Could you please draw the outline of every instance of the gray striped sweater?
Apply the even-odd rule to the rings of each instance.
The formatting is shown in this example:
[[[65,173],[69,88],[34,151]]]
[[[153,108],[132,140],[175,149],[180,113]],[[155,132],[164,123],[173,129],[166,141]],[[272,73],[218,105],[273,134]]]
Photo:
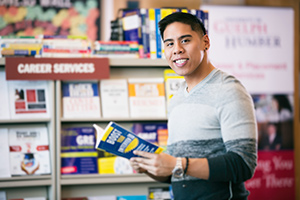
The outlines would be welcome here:
[[[185,176],[184,180],[172,178],[172,185],[175,199],[246,199],[249,193],[245,188],[243,182],[252,177],[256,166],[257,156],[257,127],[255,118],[253,101],[251,97],[239,81],[235,78],[218,69],[214,69],[206,78],[197,85],[188,93],[186,90],[187,85],[184,81],[178,92],[171,100],[168,109],[168,126],[169,134],[167,152],[171,155],[177,157],[204,158],[208,159],[210,173],[208,181],[189,176]]]

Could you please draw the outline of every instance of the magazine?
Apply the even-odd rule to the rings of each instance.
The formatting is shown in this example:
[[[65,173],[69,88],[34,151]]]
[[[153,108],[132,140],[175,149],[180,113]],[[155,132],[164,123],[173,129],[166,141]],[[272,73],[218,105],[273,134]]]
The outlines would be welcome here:
[[[129,159],[132,157],[137,157],[137,155],[133,154],[134,150],[144,151],[152,153],[161,153],[164,149],[147,141],[139,137],[133,133],[127,130],[121,126],[111,121],[104,130],[96,124],[93,125],[96,130],[97,134],[97,140],[95,148],[97,149],[101,149],[110,153]]]

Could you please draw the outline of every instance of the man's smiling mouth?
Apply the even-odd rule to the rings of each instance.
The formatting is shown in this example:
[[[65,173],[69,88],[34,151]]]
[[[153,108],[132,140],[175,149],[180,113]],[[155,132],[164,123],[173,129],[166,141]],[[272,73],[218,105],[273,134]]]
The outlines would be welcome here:
[[[187,59],[180,59],[172,61],[175,62],[177,64],[182,64],[188,60],[190,59],[185,58]]]

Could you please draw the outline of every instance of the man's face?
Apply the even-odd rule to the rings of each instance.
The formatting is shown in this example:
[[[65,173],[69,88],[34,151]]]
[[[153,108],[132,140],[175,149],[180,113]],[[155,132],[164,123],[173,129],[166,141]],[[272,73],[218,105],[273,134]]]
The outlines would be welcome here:
[[[202,37],[200,38],[199,34],[191,29],[190,25],[178,22],[174,22],[166,27],[164,34],[164,40],[165,56],[167,60],[170,67],[178,74],[185,77],[192,76],[199,70],[201,71],[200,65],[202,62],[204,54],[203,50],[205,49],[205,44]]]

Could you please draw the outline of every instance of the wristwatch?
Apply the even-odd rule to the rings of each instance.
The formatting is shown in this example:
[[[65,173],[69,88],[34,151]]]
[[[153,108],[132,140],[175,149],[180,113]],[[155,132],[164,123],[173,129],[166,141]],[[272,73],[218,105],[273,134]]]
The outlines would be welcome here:
[[[184,171],[182,165],[182,159],[181,157],[177,157],[176,162],[175,168],[172,170],[172,174],[173,174],[175,178],[183,178]]]

